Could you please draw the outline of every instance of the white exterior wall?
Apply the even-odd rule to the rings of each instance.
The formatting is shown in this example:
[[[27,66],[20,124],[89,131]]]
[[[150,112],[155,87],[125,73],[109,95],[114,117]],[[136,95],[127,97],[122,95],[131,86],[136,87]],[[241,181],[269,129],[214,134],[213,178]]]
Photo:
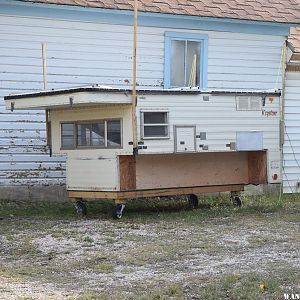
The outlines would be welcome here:
[[[174,125],[185,125],[196,126],[196,136],[202,132],[206,132],[206,140],[196,139],[196,152],[232,151],[225,145],[236,141],[236,133],[240,131],[263,131],[263,149],[268,149],[268,180],[271,184],[280,182],[280,174],[279,121],[280,117],[279,108],[279,97],[273,97],[272,104],[267,96],[265,106],[259,111],[238,111],[236,108],[236,100],[234,95],[210,95],[209,101],[203,101],[203,95],[183,95],[177,96],[173,95],[165,96],[151,95],[144,95],[138,102],[138,111],[158,110],[167,110],[169,117],[169,139],[156,139],[144,140],[147,150],[140,150],[139,153],[170,153],[174,152]],[[275,112],[275,115],[269,117],[263,114],[262,110]],[[140,118],[138,118],[138,136],[141,140],[141,129]],[[204,150],[199,145],[204,145],[208,146],[208,150]],[[273,174],[278,174],[277,180],[272,179]]]
[[[300,187],[296,184],[300,182],[300,72],[287,72],[286,75],[285,107],[285,142],[283,150],[284,154],[283,159],[283,187],[285,193],[291,193],[300,192]]]
[[[99,83],[114,86],[130,87],[132,62],[132,30],[131,26],[104,24],[89,22],[54,20],[44,18],[20,17],[0,15],[0,159],[0,185],[25,184],[51,184],[64,182],[65,167],[63,158],[49,158],[45,143],[45,132],[44,115],[42,111],[27,111],[11,113],[5,109],[3,96],[12,93],[42,89],[41,42],[46,43],[48,72],[48,89]],[[280,66],[281,48],[285,37],[251,34],[193,30],[176,30],[178,31],[208,34],[209,38],[208,63],[208,88],[255,89],[272,89],[280,87],[278,72]],[[163,83],[164,61],[164,32],[174,30],[168,28],[140,27],[138,35],[138,86],[162,87]]]
[[[51,110],[50,117],[51,121],[52,149],[54,154],[67,154],[67,164],[66,168],[67,172],[67,188],[71,190],[115,190],[119,189],[119,181],[118,160],[117,155],[122,154],[132,154],[132,148],[129,144],[132,138],[131,106],[125,105],[105,105],[107,106],[88,108],[78,108],[55,110]],[[65,122],[94,120],[113,119],[121,119],[122,125],[122,149],[85,149],[61,150],[61,128],[60,123]]]

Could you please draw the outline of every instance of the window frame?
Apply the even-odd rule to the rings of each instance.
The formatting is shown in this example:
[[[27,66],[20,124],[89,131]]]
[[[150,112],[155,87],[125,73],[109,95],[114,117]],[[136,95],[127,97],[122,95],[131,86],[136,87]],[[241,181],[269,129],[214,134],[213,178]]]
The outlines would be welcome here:
[[[171,86],[171,57],[172,41],[174,40],[187,41],[200,42],[200,48],[199,75],[199,88],[207,88],[208,55],[208,35],[203,34],[199,34],[180,32],[165,32],[165,50],[164,73],[164,89],[174,88],[178,88],[178,86]],[[182,87],[188,87],[187,85]]]
[[[76,129],[75,122],[73,121],[62,121],[64,122],[60,122],[60,149],[67,150],[72,150],[76,148]],[[63,146],[63,136],[62,125],[64,125],[65,124],[69,124],[73,125],[73,134],[74,132],[73,141],[73,146],[69,147],[67,147]]]
[[[142,110],[140,111],[141,129],[141,139],[144,140],[163,140],[170,139],[170,127],[169,110],[159,109],[154,109],[150,110],[148,109],[146,110]],[[166,113],[167,115],[167,123],[155,124],[146,124],[146,126],[167,126],[167,136],[161,136],[145,137],[144,130],[144,125],[145,127],[144,120],[144,113]]]
[[[123,119],[121,118],[107,118],[105,119],[88,120],[72,121],[64,121],[60,122],[60,149],[63,150],[73,150],[94,149],[122,149],[123,147]],[[104,126],[105,144],[104,146],[94,145],[96,146],[90,145],[83,145],[85,146],[78,145],[77,137],[78,133],[78,127],[76,126],[83,124],[93,124],[98,122],[104,122]],[[107,122],[109,121],[120,121],[120,132],[121,142],[120,146],[108,146],[107,135]],[[62,144],[62,124],[73,124],[74,128],[74,135],[73,139],[74,143],[74,147],[63,147]]]

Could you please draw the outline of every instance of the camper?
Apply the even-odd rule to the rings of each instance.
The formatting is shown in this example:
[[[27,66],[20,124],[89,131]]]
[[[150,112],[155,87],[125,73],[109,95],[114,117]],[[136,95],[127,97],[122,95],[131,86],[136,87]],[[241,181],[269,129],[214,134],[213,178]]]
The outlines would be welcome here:
[[[230,191],[234,205],[242,205],[239,193],[246,185],[253,184],[279,183],[281,181],[279,128],[280,118],[280,91],[258,91],[203,90],[196,88],[137,90],[136,105],[132,104],[132,90],[98,86],[73,88],[5,96],[6,108],[13,110],[46,110],[48,134],[52,155],[66,155],[67,159],[66,173],[68,197],[74,201],[78,212],[86,214],[86,201],[102,199],[113,199],[116,205],[113,214],[117,219],[122,217],[126,201],[136,198],[177,195],[188,195],[190,206],[195,207],[198,203],[197,194],[201,193]]]

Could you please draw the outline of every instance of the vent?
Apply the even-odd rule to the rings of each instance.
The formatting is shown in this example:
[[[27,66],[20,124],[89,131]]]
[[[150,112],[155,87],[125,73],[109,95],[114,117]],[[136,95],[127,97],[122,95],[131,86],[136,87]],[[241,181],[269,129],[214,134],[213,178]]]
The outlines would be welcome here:
[[[239,111],[260,111],[262,108],[262,97],[252,96],[237,96],[236,99],[236,109]]]

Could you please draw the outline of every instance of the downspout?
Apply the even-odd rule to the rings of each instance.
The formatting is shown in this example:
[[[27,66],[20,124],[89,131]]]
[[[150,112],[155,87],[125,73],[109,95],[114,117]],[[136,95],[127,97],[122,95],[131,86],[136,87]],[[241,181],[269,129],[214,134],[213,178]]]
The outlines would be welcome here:
[[[281,63],[282,69],[282,82],[281,101],[281,105],[280,110],[281,108],[280,121],[280,176],[281,180],[280,193],[279,201],[281,201],[281,199],[283,192],[283,170],[284,166],[283,162],[284,156],[283,152],[283,148],[285,140],[285,95],[286,81],[285,83],[286,75],[286,57],[287,41],[285,41],[282,51],[282,59]]]
[[[133,148],[133,155],[137,155],[138,154],[137,135],[137,124],[136,115],[137,95],[136,91],[137,67],[136,57],[137,49],[137,27],[138,7],[138,0],[134,0],[134,23],[133,44],[133,69],[132,90],[132,103],[131,107],[132,123],[132,128]]]

